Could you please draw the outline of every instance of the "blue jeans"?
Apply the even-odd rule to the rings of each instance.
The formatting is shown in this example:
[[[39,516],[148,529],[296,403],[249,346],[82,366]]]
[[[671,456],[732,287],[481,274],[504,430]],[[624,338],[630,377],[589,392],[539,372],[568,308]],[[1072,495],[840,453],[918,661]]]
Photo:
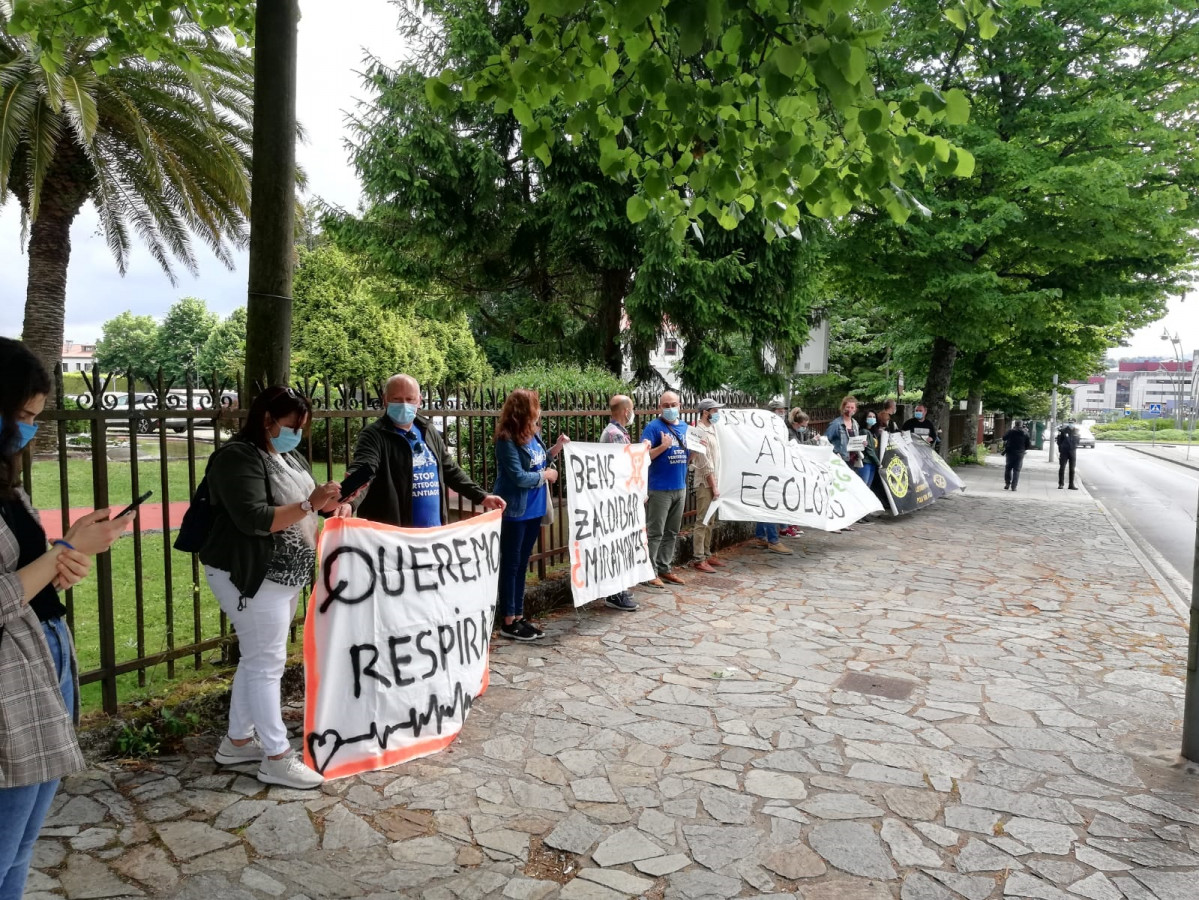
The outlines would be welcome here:
[[[520,520],[503,519],[501,523],[500,565],[499,587],[500,615],[519,617],[523,615],[523,604],[528,561],[540,533],[541,521],[540,517]]]
[[[34,845],[59,784],[59,779],[38,784],[0,789],[0,900],[21,900]],[[72,675],[70,644],[65,621],[61,617],[42,623],[43,631],[56,667],[60,688],[68,714],[72,713],[74,701],[74,684]]]
[[[875,475],[877,470],[877,465],[873,463],[864,463],[862,467],[856,470],[859,475],[868,486],[872,484]]]
[[[779,542],[778,524],[770,523],[757,523],[755,533],[757,538],[766,540],[770,544],[774,544]]]

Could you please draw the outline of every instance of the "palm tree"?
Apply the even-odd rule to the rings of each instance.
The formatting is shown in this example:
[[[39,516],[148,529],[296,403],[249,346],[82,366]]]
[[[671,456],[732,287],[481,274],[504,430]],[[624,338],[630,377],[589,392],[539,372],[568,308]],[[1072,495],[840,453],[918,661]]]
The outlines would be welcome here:
[[[199,236],[226,265],[232,267],[232,250],[246,242],[249,203],[253,77],[252,60],[227,38],[178,22],[176,42],[187,51],[185,64],[128,57],[109,64],[106,39],[82,39],[67,47],[60,60],[42,57],[33,42],[7,34],[4,27],[11,13],[12,0],[0,0],[0,205],[13,195],[21,206],[29,257],[23,339],[52,372],[61,358],[71,225],[86,202],[95,204],[104,237],[122,275],[126,271],[133,233],[143,242],[174,283],[173,259],[196,274],[192,235]]]

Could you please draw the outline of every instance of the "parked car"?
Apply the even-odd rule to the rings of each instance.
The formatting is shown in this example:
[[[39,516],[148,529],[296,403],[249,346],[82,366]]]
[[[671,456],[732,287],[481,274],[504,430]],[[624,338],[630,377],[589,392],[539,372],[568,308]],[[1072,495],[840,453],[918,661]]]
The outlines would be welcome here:
[[[1079,435],[1078,446],[1081,448],[1089,448],[1094,449],[1096,446],[1096,438],[1088,425],[1085,423],[1079,426]]]
[[[165,427],[177,434],[186,431],[188,420],[181,418],[168,418],[164,420],[156,418],[142,418],[137,421],[137,431],[142,434],[153,433],[157,428],[160,421],[165,421]],[[153,394],[134,395],[134,412],[144,411],[153,412],[157,410],[155,399]],[[130,408],[130,398],[128,394],[112,395],[112,406],[106,404],[105,409],[127,412]],[[110,427],[118,429],[127,428],[127,422],[117,421],[111,423]]]

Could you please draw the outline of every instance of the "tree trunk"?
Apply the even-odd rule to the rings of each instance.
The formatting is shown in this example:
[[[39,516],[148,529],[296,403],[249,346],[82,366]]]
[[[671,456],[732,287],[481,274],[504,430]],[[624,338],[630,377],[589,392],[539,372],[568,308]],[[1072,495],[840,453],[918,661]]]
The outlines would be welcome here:
[[[256,13],[256,29],[251,216],[248,283],[245,389],[250,396],[241,398],[243,403],[249,403],[260,388],[287,382],[290,376],[291,325],[294,248],[297,33],[299,15],[298,0],[259,0]]]
[[[27,293],[22,334],[22,340],[44,365],[53,385],[55,371],[60,369],[63,348],[67,276],[71,251],[70,228],[87,197],[86,173],[80,170],[80,155],[72,151],[72,145],[64,140],[64,146],[47,174],[37,218],[31,223],[28,247]],[[51,452],[57,447],[57,429],[53,423],[43,423],[34,444],[34,452]],[[58,401],[52,390],[46,405],[50,410],[58,407]],[[24,197],[21,206],[29,208]]]
[[[978,426],[982,411],[982,397],[980,389],[976,387],[971,389],[967,404],[966,431],[963,438],[961,453],[966,456],[973,457],[977,451],[978,435]]]
[[[605,269],[601,276],[601,308],[599,316],[599,325],[601,337],[601,350],[604,366],[617,377],[621,376],[624,365],[620,334],[624,300],[627,295],[630,283],[630,272],[624,269]]]
[[[922,397],[922,403],[926,408],[928,417],[943,436],[948,437],[948,407],[946,399],[951,381],[958,351],[958,347],[946,338],[938,337],[934,340],[927,378]],[[942,441],[941,452],[944,456],[948,451],[948,439]]]

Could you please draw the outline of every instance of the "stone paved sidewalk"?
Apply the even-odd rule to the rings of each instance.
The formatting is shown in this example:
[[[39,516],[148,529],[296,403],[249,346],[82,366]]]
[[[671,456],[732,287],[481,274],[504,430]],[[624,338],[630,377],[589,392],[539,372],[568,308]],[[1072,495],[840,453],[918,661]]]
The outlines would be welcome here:
[[[414,764],[329,784],[316,795],[262,787],[245,772],[217,768],[208,758],[216,739],[196,740],[194,756],[135,766],[105,765],[68,781],[36,850],[32,898],[157,896],[212,900],[420,897],[441,900],[487,897],[610,900],[635,896],[690,899],[765,896],[826,900],[983,900],[1000,897],[1177,900],[1199,897],[1199,798],[1194,777],[1154,755],[1177,746],[1185,649],[1185,626],[1086,494],[1045,488],[1054,471],[1031,460],[1020,494],[1003,493],[1001,468],[967,469],[970,492],[903,519],[870,522],[841,535],[806,534],[790,543],[804,553],[784,558],[745,547],[727,554],[730,564],[717,578],[694,573],[682,590],[639,593],[641,612],[565,611],[550,619],[542,645],[495,645],[491,688],[450,750]]]

